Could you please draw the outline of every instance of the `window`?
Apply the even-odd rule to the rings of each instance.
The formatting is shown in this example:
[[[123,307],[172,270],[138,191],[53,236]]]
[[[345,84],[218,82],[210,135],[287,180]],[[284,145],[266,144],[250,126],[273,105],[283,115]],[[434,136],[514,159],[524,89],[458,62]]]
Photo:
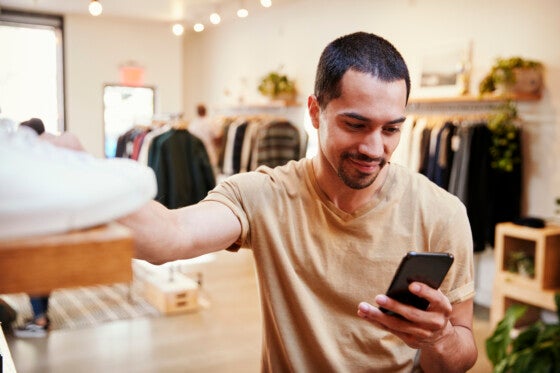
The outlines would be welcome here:
[[[155,91],[153,87],[138,87],[115,85],[105,85],[103,99],[104,107],[104,125],[105,147],[105,154],[107,158],[115,157],[118,138],[133,127],[139,125],[150,125],[154,115]]]
[[[2,9],[0,16],[0,44],[1,48],[0,79],[0,104],[1,116],[13,120],[18,123],[33,117],[39,118],[43,121],[48,132],[57,133],[65,130],[64,104],[63,59],[63,22],[62,17],[19,12]]]

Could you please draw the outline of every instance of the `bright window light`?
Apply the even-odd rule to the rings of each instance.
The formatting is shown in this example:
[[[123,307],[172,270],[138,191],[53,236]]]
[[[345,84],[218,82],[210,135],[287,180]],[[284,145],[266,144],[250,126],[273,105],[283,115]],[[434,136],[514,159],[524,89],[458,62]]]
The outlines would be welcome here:
[[[2,59],[0,71],[0,117],[8,118],[18,123],[34,117],[39,118],[43,121],[47,132],[58,133],[64,129],[63,83],[60,75],[62,70],[62,56],[59,48],[62,38],[59,30],[51,28],[24,27],[5,25],[0,25],[0,45],[2,45]]]

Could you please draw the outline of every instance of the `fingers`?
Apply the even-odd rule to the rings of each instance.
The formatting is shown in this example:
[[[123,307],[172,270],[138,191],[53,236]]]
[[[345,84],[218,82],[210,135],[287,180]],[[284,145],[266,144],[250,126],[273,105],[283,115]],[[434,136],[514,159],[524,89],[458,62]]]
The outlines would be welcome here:
[[[66,148],[77,151],[85,151],[85,150],[77,136],[73,134],[68,132],[64,132],[60,135],[56,136],[50,133],[45,132],[39,136],[41,139],[47,141],[56,146]]]
[[[406,314],[409,319],[391,315],[384,313],[376,307],[367,303],[363,302],[358,305],[358,316],[376,326],[393,334],[399,338],[411,348],[419,349],[428,346],[432,346],[447,335],[452,329],[449,319],[437,313],[419,310],[412,307],[403,306],[412,310],[411,311],[402,309],[402,313]],[[386,303],[389,308],[389,301]],[[380,301],[385,296],[381,296]]]
[[[452,307],[447,298],[438,290],[433,289],[426,285],[421,283],[412,283],[409,288],[412,293],[429,301],[429,308],[425,311],[399,302],[384,295],[380,295],[376,296],[375,301],[379,307],[394,312],[397,316],[384,313],[378,308],[365,302],[358,304],[358,316],[394,334],[400,338],[411,347],[417,348],[425,343],[431,343],[439,339],[444,334],[444,330],[448,329],[449,321],[452,311]]]
[[[447,298],[440,290],[434,289],[425,284],[418,282],[413,282],[409,287],[409,291],[415,295],[422,298],[426,299],[429,303],[428,311],[436,312],[443,314],[446,318],[450,317],[452,310],[452,306]]]

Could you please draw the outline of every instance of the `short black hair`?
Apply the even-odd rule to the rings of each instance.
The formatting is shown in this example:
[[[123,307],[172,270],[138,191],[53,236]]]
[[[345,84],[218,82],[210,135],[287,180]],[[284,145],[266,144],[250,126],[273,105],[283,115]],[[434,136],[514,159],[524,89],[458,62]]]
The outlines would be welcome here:
[[[340,83],[344,74],[350,69],[360,72],[370,74],[385,82],[389,82],[404,79],[406,84],[407,92],[407,103],[410,92],[410,78],[407,66],[403,58],[396,48],[388,41],[374,34],[362,32],[358,32],[340,37],[328,44],[321,55],[317,69],[314,94],[317,98],[320,108],[324,109],[329,102],[341,95],[341,88]]]
[[[28,127],[32,129],[39,135],[40,135],[45,132],[45,128],[44,124],[42,120],[38,118],[32,118],[19,124],[22,126]]]

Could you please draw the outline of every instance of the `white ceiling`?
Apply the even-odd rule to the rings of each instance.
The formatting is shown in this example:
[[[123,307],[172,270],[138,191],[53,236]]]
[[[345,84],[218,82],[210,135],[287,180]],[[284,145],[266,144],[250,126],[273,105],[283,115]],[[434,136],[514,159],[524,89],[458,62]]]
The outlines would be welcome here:
[[[254,15],[267,10],[260,5],[260,0],[99,0],[103,6],[103,14],[99,17],[111,17],[132,18],[165,22],[175,22],[180,21],[188,23],[201,22],[207,24],[209,15],[215,10],[220,13],[223,21],[233,18],[241,3],[249,12],[249,16]],[[62,14],[88,14],[88,5],[91,0],[0,0],[0,12],[2,7],[35,12]],[[278,4],[290,2],[295,0],[272,0],[273,7]]]

